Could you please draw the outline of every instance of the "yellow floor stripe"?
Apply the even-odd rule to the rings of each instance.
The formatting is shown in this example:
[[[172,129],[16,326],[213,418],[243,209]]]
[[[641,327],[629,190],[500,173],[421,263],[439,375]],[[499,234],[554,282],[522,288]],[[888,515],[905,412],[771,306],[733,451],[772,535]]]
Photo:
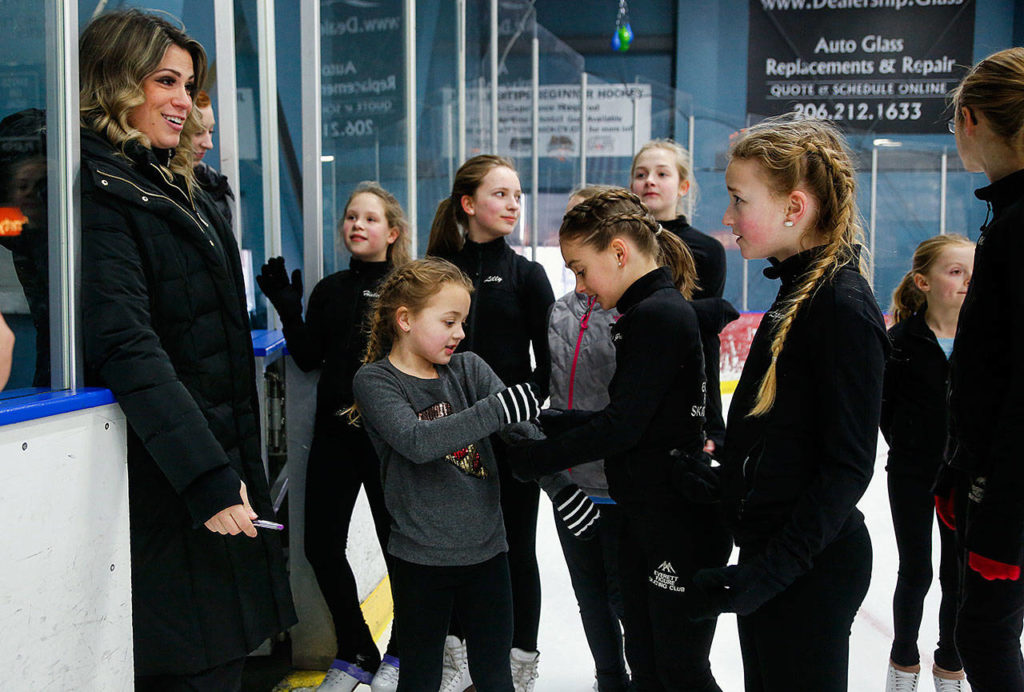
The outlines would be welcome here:
[[[729,380],[720,382],[720,390],[722,395],[728,394],[732,394],[735,390],[739,380]]]

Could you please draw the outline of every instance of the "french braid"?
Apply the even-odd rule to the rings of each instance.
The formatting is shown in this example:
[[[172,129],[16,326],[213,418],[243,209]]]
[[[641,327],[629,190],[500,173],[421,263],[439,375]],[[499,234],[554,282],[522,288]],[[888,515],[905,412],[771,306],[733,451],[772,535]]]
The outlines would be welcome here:
[[[623,188],[609,187],[575,206],[565,214],[559,233],[559,240],[577,240],[600,251],[606,250],[615,237],[629,237],[641,252],[654,258],[661,265],[668,266],[672,272],[674,282],[685,298],[690,299],[697,286],[695,262],[689,248],[673,233],[664,230],[637,195]]]
[[[852,158],[840,133],[831,125],[823,121],[769,119],[747,130],[731,147],[731,158],[758,162],[774,194],[784,196],[797,189],[805,190],[818,201],[818,210],[814,227],[824,242],[822,251],[800,279],[797,287],[785,301],[773,324],[774,332],[770,348],[771,362],[759,386],[755,404],[747,416],[761,416],[770,411],[775,401],[777,386],[777,361],[782,352],[788,334],[801,308],[813,295],[817,288],[856,256],[856,246],[861,241],[862,231],[856,205],[856,183]],[[863,258],[857,268],[863,274]]]
[[[373,301],[367,320],[367,345],[362,360],[364,364],[378,361],[389,353],[399,335],[395,317],[398,309],[404,307],[414,314],[423,309],[432,297],[448,282],[461,286],[471,293],[474,285],[458,267],[443,259],[432,257],[412,261],[394,269],[385,277],[378,290],[378,297]],[[354,404],[340,413],[347,415],[349,423],[356,425],[359,417],[358,406]]]

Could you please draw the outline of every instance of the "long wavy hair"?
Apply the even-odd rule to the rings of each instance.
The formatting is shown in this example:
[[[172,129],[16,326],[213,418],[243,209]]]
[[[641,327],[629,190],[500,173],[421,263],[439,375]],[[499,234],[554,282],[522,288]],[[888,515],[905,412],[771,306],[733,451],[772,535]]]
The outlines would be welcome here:
[[[473,196],[487,174],[494,168],[505,167],[515,172],[515,165],[508,159],[497,155],[483,154],[468,159],[456,172],[451,195],[439,203],[432,222],[426,255],[452,256],[463,248],[470,219],[462,207],[461,200],[463,196]]]
[[[192,59],[196,89],[205,82],[207,67],[206,53],[200,44],[162,17],[133,9],[106,13],[91,21],[80,36],[80,123],[104,137],[124,154],[130,141],[151,149],[151,142],[147,136],[129,124],[128,119],[133,109],[146,102],[143,86],[145,78],[157,69],[169,47],[175,45],[188,52]],[[193,108],[185,121],[178,145],[166,167],[173,173],[182,176],[192,190],[194,183],[192,137],[202,129],[197,109]]]
[[[773,194],[783,198],[798,188],[807,191],[818,203],[817,216],[814,220],[814,229],[825,241],[823,249],[782,305],[770,348],[771,362],[760,384],[754,406],[748,416],[761,416],[771,410],[777,394],[776,364],[797,314],[822,282],[828,280],[855,256],[863,234],[856,201],[856,179],[852,157],[842,135],[832,124],[817,120],[796,120],[787,115],[763,121],[742,133],[731,145],[730,160],[755,161]],[[858,269],[863,274],[863,257]]]
[[[363,364],[375,362],[385,357],[392,349],[400,334],[396,316],[399,308],[404,307],[414,314],[422,310],[433,296],[449,283],[460,286],[472,293],[473,285],[469,278],[455,265],[441,258],[430,257],[414,260],[392,270],[378,288],[378,297],[372,303],[368,321],[368,335],[367,346],[362,360]],[[350,424],[358,424],[359,416],[358,406],[354,404],[341,413],[347,415]]]
[[[639,251],[655,259],[659,265],[669,266],[674,282],[686,299],[690,299],[697,286],[695,263],[690,250],[674,233],[664,230],[637,195],[623,188],[608,187],[598,190],[589,197],[566,212],[559,233],[559,241],[575,240],[600,251],[607,249],[615,237],[627,237],[633,241]]]
[[[398,228],[399,234],[395,241],[388,246],[387,253],[387,260],[393,268],[399,267],[411,261],[409,230],[409,225],[400,202],[394,196],[375,181],[362,181],[355,188],[346,202],[343,214],[338,223],[338,233],[342,232],[349,205],[357,195],[366,193],[376,196],[381,202],[384,209],[385,219],[389,228]]]
[[[958,234],[947,234],[933,237],[919,243],[913,255],[911,269],[904,276],[892,295],[891,313],[895,324],[910,317],[927,304],[927,296],[916,286],[915,275],[927,275],[945,250],[953,246],[973,247],[974,243],[968,237]]]

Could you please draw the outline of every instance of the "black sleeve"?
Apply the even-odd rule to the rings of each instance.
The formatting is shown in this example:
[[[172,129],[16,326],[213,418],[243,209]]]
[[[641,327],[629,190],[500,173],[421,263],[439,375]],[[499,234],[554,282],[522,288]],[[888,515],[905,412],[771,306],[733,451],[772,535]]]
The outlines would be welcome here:
[[[536,475],[546,475],[582,463],[606,458],[638,446],[661,401],[675,384],[675,378],[671,375],[679,366],[681,349],[699,339],[696,323],[679,319],[678,314],[666,314],[652,305],[639,314],[630,314],[629,332],[617,344],[616,373],[609,393],[611,402],[604,409],[590,415],[583,424],[555,437],[531,445],[529,449],[530,466]]]
[[[327,278],[320,281],[314,288],[310,296],[305,319],[297,318],[283,322],[282,327],[289,352],[297,365],[306,373],[322,367],[325,354],[325,326],[329,317],[327,307],[330,289]]]
[[[726,280],[726,269],[727,265],[725,248],[719,241],[712,237],[706,236],[710,240],[706,244],[706,256],[701,270],[702,274],[698,278],[704,296],[720,298],[724,295],[724,291]]]
[[[548,319],[554,300],[553,290],[541,265],[535,262],[529,262],[526,280],[526,319],[529,338],[532,345],[535,361],[535,368],[530,381],[536,386],[539,392],[538,399],[542,402],[548,397],[550,380],[551,364],[548,337]]]
[[[880,429],[887,444],[892,445],[892,427],[894,416],[895,400],[899,391],[901,376],[901,367],[905,358],[893,339],[893,335],[890,330],[889,336],[892,346],[889,356],[886,361],[884,373],[880,419]]]
[[[872,308],[860,301],[874,300],[864,296],[835,301],[835,306],[808,331],[820,335],[816,347],[820,356],[810,364],[817,387],[813,404],[818,412],[816,420],[816,471],[781,530],[768,542],[763,553],[766,567],[776,579],[787,585],[810,568],[815,557],[834,540],[868,486],[874,469],[887,342],[883,324],[871,314]]]

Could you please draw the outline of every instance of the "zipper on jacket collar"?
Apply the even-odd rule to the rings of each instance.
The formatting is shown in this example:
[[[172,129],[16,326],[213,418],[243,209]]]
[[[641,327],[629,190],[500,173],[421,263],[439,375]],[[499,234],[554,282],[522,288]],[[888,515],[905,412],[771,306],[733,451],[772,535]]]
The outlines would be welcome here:
[[[215,247],[214,241],[210,238],[205,226],[209,225],[195,209],[191,212],[169,196],[141,188],[133,182],[123,177],[107,173],[97,168],[96,170],[97,174],[121,181],[129,185],[140,192],[145,196],[152,196],[165,199],[174,205],[193,221],[210,244]]]
[[[576,368],[583,338],[586,331],[589,325],[589,322],[596,299],[594,296],[588,296],[587,310],[580,320],[580,328],[577,341],[574,352],[569,379],[569,387],[567,405],[568,409],[572,410]]]

